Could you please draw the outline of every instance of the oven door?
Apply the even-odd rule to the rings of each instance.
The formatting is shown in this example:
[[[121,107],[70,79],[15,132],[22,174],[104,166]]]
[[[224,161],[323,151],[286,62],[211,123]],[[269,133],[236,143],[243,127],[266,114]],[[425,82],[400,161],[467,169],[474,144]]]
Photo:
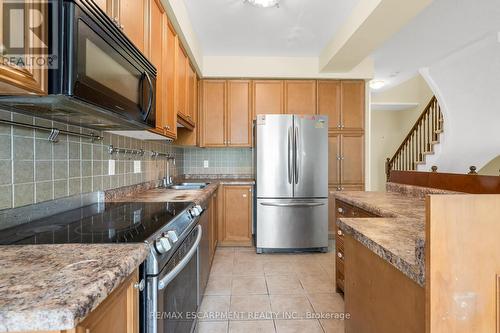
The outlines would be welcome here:
[[[67,79],[69,94],[77,98],[114,112],[132,120],[138,121],[154,127],[155,123],[155,112],[156,70],[136,48],[123,34],[120,30],[104,21],[100,22],[99,17],[95,17],[90,13],[84,12],[75,3],[70,3],[68,10],[70,33],[67,34],[65,44],[72,49],[70,58],[71,62]]]
[[[158,277],[157,292],[157,311],[155,317],[156,321],[152,326],[156,326],[156,330],[149,330],[153,333],[189,333],[193,331],[196,321],[196,313],[198,308],[199,280],[199,246],[202,235],[202,228],[198,225],[186,239],[173,256],[167,265],[160,273]]]

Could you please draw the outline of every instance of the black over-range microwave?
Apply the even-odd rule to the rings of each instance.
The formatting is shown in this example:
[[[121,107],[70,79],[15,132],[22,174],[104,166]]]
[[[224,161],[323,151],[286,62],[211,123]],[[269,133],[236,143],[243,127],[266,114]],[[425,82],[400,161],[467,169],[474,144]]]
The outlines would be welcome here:
[[[135,46],[115,23],[91,0],[56,0],[49,3],[48,17],[49,21],[49,43],[55,54],[55,61],[48,71],[48,96],[9,96],[0,98],[0,103],[12,107],[20,111],[51,119],[97,129],[147,129],[155,126],[155,110],[156,68]]]

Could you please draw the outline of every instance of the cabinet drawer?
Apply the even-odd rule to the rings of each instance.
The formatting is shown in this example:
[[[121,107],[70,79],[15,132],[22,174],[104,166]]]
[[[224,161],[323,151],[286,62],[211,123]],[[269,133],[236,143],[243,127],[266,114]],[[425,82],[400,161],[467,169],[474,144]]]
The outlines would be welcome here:
[[[343,218],[341,217],[350,218],[355,218],[372,217],[376,217],[378,216],[374,214],[366,211],[362,209],[351,205],[339,200],[336,200],[335,207],[336,205],[336,218]]]

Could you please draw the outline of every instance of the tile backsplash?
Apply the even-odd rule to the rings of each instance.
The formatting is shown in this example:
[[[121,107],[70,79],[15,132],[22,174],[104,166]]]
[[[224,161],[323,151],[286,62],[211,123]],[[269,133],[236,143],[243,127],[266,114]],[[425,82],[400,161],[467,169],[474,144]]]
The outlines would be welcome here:
[[[183,148],[178,148],[165,141],[144,141],[106,133],[100,133],[105,139],[92,143],[89,139],[73,136],[59,135],[57,144],[48,141],[48,132],[15,126],[0,124],[0,209],[12,208],[76,194],[109,189],[160,179],[165,175],[166,163],[164,159],[155,159],[146,153],[143,157],[136,156],[132,158],[123,154],[109,154],[108,149],[109,145],[122,148],[152,150],[167,153],[173,153],[176,159],[175,166],[171,166],[171,176],[183,174]],[[0,118],[20,122],[67,130],[79,133],[87,133],[91,130],[0,110]],[[114,160],[115,174],[109,175],[109,160]],[[140,170],[134,170],[134,160],[140,161]]]
[[[184,174],[202,174],[209,175],[214,174],[237,175],[248,175],[253,173],[253,150],[249,148],[184,148]],[[208,162],[208,167],[204,164]]]

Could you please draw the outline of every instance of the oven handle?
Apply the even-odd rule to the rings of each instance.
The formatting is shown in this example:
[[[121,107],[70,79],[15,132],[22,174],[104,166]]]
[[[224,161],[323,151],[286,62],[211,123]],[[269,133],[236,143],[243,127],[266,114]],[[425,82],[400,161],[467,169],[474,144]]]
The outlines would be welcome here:
[[[198,230],[198,234],[195,242],[184,258],[180,262],[164,277],[159,281],[158,286],[158,290],[162,290],[180,273],[189,262],[197,250],[202,236],[202,229],[200,225],[196,227]]]

